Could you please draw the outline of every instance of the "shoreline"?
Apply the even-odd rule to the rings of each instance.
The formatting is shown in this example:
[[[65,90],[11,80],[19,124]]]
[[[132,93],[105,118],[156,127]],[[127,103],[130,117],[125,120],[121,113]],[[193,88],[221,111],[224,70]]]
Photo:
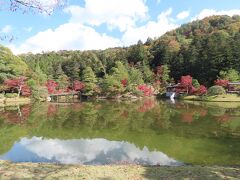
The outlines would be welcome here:
[[[3,179],[33,179],[31,178],[38,179],[53,179],[57,178],[72,179],[179,179],[180,176],[182,180],[183,178],[195,179],[240,179],[240,167],[206,166],[193,165],[179,166],[151,166],[131,165],[133,164],[125,165],[71,165],[54,164],[44,163],[14,163],[7,161],[0,160],[0,178]]]
[[[203,97],[194,95],[184,97],[179,100],[182,100],[192,101],[207,102],[231,102],[240,103],[240,96],[236,94],[223,94],[223,95],[207,96]]]
[[[0,99],[0,107],[5,108],[3,107],[13,106],[17,106],[22,105],[29,104],[33,101],[29,98],[21,97],[18,98],[18,97],[14,98],[6,98]]]

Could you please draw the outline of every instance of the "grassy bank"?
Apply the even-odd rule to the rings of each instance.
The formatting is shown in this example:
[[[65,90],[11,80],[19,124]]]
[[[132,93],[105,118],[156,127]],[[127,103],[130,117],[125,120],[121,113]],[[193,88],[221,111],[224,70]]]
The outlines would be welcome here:
[[[236,94],[224,94],[224,95],[208,96],[197,96],[193,95],[189,96],[186,96],[181,99],[185,100],[198,101],[215,102],[240,102],[240,96]]]
[[[117,165],[95,166],[64,165],[45,164],[33,163],[17,163],[17,164],[4,161],[0,161],[0,179],[60,179],[58,178],[65,179],[126,179],[240,179],[240,168],[224,167],[210,167],[192,166],[170,167],[145,167],[138,165]]]
[[[18,97],[20,98],[16,97],[14,98],[1,98],[0,101],[0,107],[10,106],[14,106],[28,104],[32,101],[31,100],[30,98]]]

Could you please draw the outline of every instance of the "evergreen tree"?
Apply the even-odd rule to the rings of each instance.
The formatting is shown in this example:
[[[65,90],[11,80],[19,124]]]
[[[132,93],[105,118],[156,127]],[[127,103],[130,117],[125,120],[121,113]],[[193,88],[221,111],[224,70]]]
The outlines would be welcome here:
[[[97,80],[95,75],[91,67],[85,67],[87,68],[83,70],[82,77],[82,81],[85,85],[84,89],[83,90],[84,94],[88,96],[94,95],[96,87]]]

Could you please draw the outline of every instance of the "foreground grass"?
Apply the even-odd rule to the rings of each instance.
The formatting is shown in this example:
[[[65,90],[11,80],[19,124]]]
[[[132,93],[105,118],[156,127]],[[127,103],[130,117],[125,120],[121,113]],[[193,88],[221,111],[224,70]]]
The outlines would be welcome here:
[[[12,163],[5,161],[0,161],[0,179],[115,179],[119,180],[124,179],[138,180],[143,179],[240,179],[240,168],[222,167],[210,167],[192,166],[170,167],[145,167],[138,165],[118,165],[96,166],[90,166],[68,165],[45,164],[33,163]]]
[[[208,96],[194,96],[196,95],[187,96],[183,97],[183,100],[201,101],[212,102],[240,102],[240,96],[236,94],[224,94],[224,95]]]

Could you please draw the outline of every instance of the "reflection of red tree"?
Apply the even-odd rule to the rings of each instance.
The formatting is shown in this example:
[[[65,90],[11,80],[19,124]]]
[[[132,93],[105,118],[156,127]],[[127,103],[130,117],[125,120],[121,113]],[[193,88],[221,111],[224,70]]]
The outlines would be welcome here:
[[[95,106],[95,109],[98,110],[102,108],[102,106],[103,105],[99,104]]]
[[[48,107],[47,117],[48,116],[52,116],[56,115],[57,111],[58,110],[57,105],[53,104],[49,104]]]
[[[207,115],[208,111],[205,109],[203,109],[199,111],[200,118],[201,117],[203,117]]]
[[[121,117],[128,118],[129,112],[124,110],[122,114],[121,113]]]
[[[229,115],[225,114],[224,115],[216,117],[215,117],[218,122],[223,123],[231,121],[231,117]]]
[[[184,122],[191,123],[193,120],[193,113],[187,112],[185,113],[183,113],[182,116],[182,122]]]
[[[31,106],[29,105],[23,105],[25,106],[21,107],[21,111],[23,119],[26,120],[27,120],[30,114],[31,110]]]
[[[143,105],[140,107],[138,109],[139,112],[146,112],[150,110],[155,107],[156,103],[154,99],[146,99],[145,101],[144,99]]]
[[[25,105],[20,108],[19,106],[18,110],[14,111],[6,111],[3,115],[6,119],[8,122],[16,124],[21,123],[22,123],[27,120],[30,114],[31,110],[31,106],[30,105]]]
[[[84,107],[82,103],[75,103],[71,105],[71,108],[75,111],[81,111],[83,108]]]
[[[14,124],[20,123],[21,122],[21,118],[19,116],[17,111],[8,111],[10,112],[5,112],[4,115],[5,119],[6,117],[7,122]]]

